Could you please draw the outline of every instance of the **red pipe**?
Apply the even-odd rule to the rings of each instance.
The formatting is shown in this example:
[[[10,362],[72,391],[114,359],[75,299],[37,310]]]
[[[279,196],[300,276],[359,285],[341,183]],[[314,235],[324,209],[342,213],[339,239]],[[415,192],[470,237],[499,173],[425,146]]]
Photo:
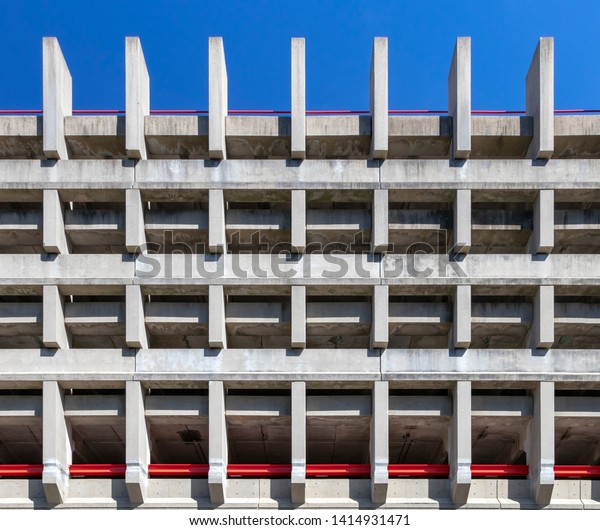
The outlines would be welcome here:
[[[152,477],[192,477],[201,476],[203,477],[208,475],[209,465],[205,464],[150,464],[148,467],[149,475]]]
[[[291,474],[291,465],[287,464],[229,464],[227,467],[228,476],[251,477],[289,477]]]
[[[370,464],[306,464],[306,477],[349,477],[370,476]]]
[[[71,477],[124,477],[126,470],[126,464],[72,464],[69,469]]]
[[[406,477],[447,478],[449,474],[449,465],[441,464],[392,464],[388,466],[388,473],[390,477]]]
[[[0,477],[30,478],[35,477],[41,477],[43,470],[43,465],[0,465]]]
[[[471,467],[471,475],[473,478],[488,477],[494,478],[513,477],[528,477],[529,465],[491,465],[481,464],[477,465],[473,464]]]
[[[566,478],[587,479],[600,478],[600,466],[572,465],[555,465],[554,470],[555,478]]]

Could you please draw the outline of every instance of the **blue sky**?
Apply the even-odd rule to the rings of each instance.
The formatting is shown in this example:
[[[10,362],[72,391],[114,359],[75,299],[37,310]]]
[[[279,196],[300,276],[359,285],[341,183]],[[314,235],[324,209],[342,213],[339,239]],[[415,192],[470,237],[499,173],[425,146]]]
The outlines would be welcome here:
[[[74,109],[122,109],[124,105],[124,36],[136,35],[141,38],[151,78],[151,109],[207,109],[207,37],[223,35],[229,78],[229,108],[234,109],[289,109],[290,37],[306,37],[307,85],[307,109],[368,109],[369,68],[373,36],[389,37],[390,109],[445,109],[447,105],[447,75],[456,36],[472,36],[472,96],[474,109],[524,109],[525,76],[539,36],[555,36],[555,108],[600,108],[600,2],[593,0],[574,2],[552,0],[462,1],[435,1],[283,0],[225,1],[177,0],[106,0],[99,2],[80,0],[0,0],[0,34],[2,69],[0,76],[0,109],[33,109],[41,107],[41,37],[58,36],[73,78]]]

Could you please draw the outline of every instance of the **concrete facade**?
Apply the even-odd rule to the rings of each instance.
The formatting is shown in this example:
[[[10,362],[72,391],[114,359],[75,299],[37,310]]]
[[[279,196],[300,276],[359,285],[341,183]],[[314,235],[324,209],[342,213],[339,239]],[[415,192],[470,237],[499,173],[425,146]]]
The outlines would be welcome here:
[[[209,38],[208,115],[153,115],[149,106],[150,80],[139,38],[126,38],[126,116],[71,115],[71,76],[57,39],[44,39],[43,116],[0,116],[0,506],[24,508],[240,508],[371,507],[600,509],[600,267],[600,116],[554,114],[553,39],[540,39],[526,79],[526,108],[523,116],[479,115],[471,110],[471,40],[458,38],[448,74],[448,115],[398,115],[388,107],[388,39],[374,38],[369,86],[371,107],[362,114],[322,115],[306,112],[305,39],[292,38],[290,115],[231,115],[228,108],[225,50],[221,37]]]

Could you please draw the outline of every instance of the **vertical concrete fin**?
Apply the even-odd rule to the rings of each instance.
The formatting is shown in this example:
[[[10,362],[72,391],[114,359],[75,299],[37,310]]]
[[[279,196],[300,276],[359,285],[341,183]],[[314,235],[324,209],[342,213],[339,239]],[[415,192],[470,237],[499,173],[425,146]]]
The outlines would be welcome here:
[[[224,194],[222,189],[211,189],[209,192],[209,202],[208,241],[209,251],[213,253],[227,253],[226,227],[225,210]]]
[[[68,427],[64,413],[64,394],[57,381],[43,381],[43,395],[42,442],[43,464],[42,483],[47,501],[51,505],[61,504],[65,502],[68,496],[69,478],[69,467],[72,462],[72,447]]]
[[[389,421],[388,417],[389,407],[389,390],[387,381],[375,381],[372,396],[372,409],[370,445],[371,483],[371,499],[374,504],[382,504],[386,503],[389,475],[388,476],[389,453]]]
[[[529,251],[533,254],[547,254],[551,253],[554,246],[554,190],[540,190],[535,202],[534,207],[533,229],[529,243]]]
[[[551,499],[554,483],[555,438],[554,423],[555,408],[554,401],[554,382],[538,382],[534,390],[534,412],[531,430],[531,438],[530,477],[533,497],[538,505],[548,505]]]
[[[43,342],[45,347],[50,348],[66,349],[70,348],[70,336],[65,325],[64,310],[64,304],[62,295],[60,294],[58,286],[54,285],[47,285],[43,287]]]
[[[373,253],[384,253],[388,247],[388,218],[389,214],[388,189],[375,189],[373,193],[372,218],[372,229],[371,234]]]
[[[457,381],[452,391],[453,405],[453,414],[449,432],[449,445],[448,449],[450,470],[451,498],[454,504],[461,505],[467,502],[471,481],[471,382],[467,381]]]
[[[43,191],[43,245],[44,249],[47,253],[62,254],[68,254],[70,250],[68,241],[65,230],[64,215],[64,211],[58,190],[47,189]]]
[[[65,117],[72,115],[72,80],[69,70],[58,41],[56,37],[43,37],[43,150],[46,157],[52,159],[68,159],[68,152],[64,132],[64,125]]]
[[[208,485],[211,502],[215,504],[224,504],[226,497],[227,466],[228,462],[225,398],[225,391],[223,381],[210,381],[208,389],[209,409],[209,462]]]
[[[291,348],[306,348],[306,286],[291,286]]]
[[[126,470],[125,481],[131,504],[142,504],[147,496],[148,476],[148,465],[150,461],[150,442],[145,418],[144,399],[144,391],[140,381],[126,381]]]
[[[469,252],[471,245],[472,224],[471,205],[471,190],[458,189],[456,192],[453,215],[453,252],[460,254],[465,254]]]
[[[539,286],[534,298],[533,324],[531,330],[530,348],[551,348],[554,342],[554,285]]]
[[[550,37],[541,37],[538,43],[526,77],[526,114],[533,118],[533,135],[529,149],[528,157],[534,159],[550,159],[554,150],[554,39]]]
[[[389,337],[389,289],[387,285],[377,285],[373,287],[372,310],[371,337],[371,348],[387,348]]]
[[[128,252],[133,253],[139,252],[146,247],[144,212],[140,189],[125,189],[126,208],[125,217],[126,218],[125,243]]]
[[[221,37],[209,37],[209,53],[208,57],[209,69],[208,75],[209,85],[208,95],[209,115],[208,114],[209,122],[209,156],[214,159],[226,159],[226,145],[225,140],[226,128],[226,118],[228,110],[228,84],[223,40]]]
[[[209,347],[222,349],[227,348],[226,317],[225,314],[225,299],[224,290],[222,285],[209,285],[209,322],[208,337]]]
[[[150,115],[150,80],[140,40],[138,37],[126,37],[126,52],[125,56],[126,74],[126,133],[125,137],[127,157],[134,159],[147,159],[147,152],[145,138],[145,117]]]
[[[126,285],[126,343],[129,348],[137,348],[148,349],[148,337],[145,325],[144,303],[140,285]]]
[[[304,253],[306,245],[306,190],[292,190],[291,195],[291,243],[296,252],[300,253]]]
[[[370,75],[370,112],[372,124],[371,157],[375,159],[387,159],[388,149],[388,42],[387,37],[374,37]]]
[[[457,285],[454,298],[454,309],[452,333],[453,339],[453,346],[456,348],[469,348],[471,341],[471,285]]]
[[[453,125],[453,133],[451,151],[452,158],[459,159],[468,159],[471,151],[471,37],[457,37],[448,78],[448,114],[452,117]]]
[[[291,456],[292,462],[291,485],[291,501],[295,504],[305,504],[306,476],[306,382],[291,382],[291,405],[292,439]]]
[[[304,159],[306,156],[306,98],[305,94],[306,86],[305,55],[305,38],[291,38],[291,157],[294,159]]]

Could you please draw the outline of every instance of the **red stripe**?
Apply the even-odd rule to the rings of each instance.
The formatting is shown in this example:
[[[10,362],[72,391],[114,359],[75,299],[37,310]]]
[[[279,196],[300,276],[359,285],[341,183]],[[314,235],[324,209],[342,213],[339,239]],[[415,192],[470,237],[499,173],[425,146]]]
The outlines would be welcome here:
[[[529,470],[529,465],[489,465],[483,464],[475,465],[475,464],[471,466],[471,474],[473,478],[484,477],[491,477],[495,478],[508,477],[527,477]]]
[[[600,466],[569,465],[556,465],[554,469],[555,478],[577,478],[581,479],[590,478],[600,478]]]
[[[126,464],[75,464],[70,466],[70,475],[73,477],[124,477],[126,469]]]
[[[291,465],[287,464],[231,464],[227,466],[228,476],[251,477],[289,477],[291,474]]]
[[[388,472],[390,477],[439,477],[446,478],[449,474],[449,465],[439,464],[394,464],[388,466]]]
[[[150,464],[148,467],[149,475],[152,477],[163,477],[167,476],[172,477],[183,477],[206,476],[208,475],[209,467],[207,464]]]
[[[347,477],[370,476],[370,464],[306,464],[306,477]]]
[[[43,469],[43,465],[0,465],[0,477],[15,477],[19,478],[38,477],[42,476]]]

